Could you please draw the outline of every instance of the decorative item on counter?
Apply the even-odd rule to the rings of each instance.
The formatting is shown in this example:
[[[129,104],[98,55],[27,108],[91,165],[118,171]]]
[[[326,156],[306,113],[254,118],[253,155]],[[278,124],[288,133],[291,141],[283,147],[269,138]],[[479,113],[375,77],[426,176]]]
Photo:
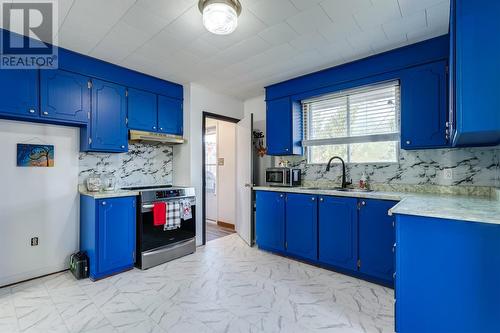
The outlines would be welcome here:
[[[102,188],[103,190],[108,192],[115,191],[116,180],[113,174],[109,173],[102,175],[101,179],[102,181]]]
[[[365,172],[363,172],[362,176],[359,182],[359,188],[364,190],[367,189],[368,189],[367,176]]]
[[[253,130],[254,145],[257,152],[257,155],[260,157],[264,157],[267,153],[267,148],[264,147],[263,139],[265,137],[262,131],[255,130],[254,132]]]
[[[36,144],[25,144],[17,143],[17,167],[54,167],[54,145]]]
[[[93,174],[87,178],[86,182],[87,190],[90,192],[98,192],[101,190],[102,182],[100,176],[96,174]]]
[[[289,166],[290,162],[287,160],[280,159],[279,163],[278,164],[279,167],[285,167],[285,168]]]

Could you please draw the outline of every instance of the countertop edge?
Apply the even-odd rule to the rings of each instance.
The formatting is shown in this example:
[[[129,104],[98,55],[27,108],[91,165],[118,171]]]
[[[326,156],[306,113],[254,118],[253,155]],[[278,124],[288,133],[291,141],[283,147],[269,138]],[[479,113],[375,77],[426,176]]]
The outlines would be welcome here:
[[[80,195],[83,195],[91,197],[95,199],[115,198],[122,197],[126,197],[135,196],[139,195],[139,192],[135,191],[126,191],[106,192],[93,192],[83,191],[79,190]]]

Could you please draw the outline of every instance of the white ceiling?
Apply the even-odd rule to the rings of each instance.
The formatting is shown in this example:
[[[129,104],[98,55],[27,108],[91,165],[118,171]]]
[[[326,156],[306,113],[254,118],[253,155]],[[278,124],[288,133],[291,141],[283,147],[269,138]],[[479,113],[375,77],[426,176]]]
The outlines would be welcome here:
[[[69,49],[164,79],[180,83],[196,82],[217,91],[244,99],[262,94],[265,86],[294,77],[448,33],[449,9],[449,0],[241,0],[243,9],[236,32],[228,36],[217,36],[209,33],[203,28],[201,15],[197,7],[197,0],[59,0],[59,45]]]

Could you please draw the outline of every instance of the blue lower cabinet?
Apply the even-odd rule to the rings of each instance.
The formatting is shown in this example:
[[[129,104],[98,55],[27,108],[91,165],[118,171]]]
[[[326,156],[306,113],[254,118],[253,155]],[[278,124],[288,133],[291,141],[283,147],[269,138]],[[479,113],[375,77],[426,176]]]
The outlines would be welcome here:
[[[40,77],[41,117],[49,121],[58,122],[62,122],[66,124],[87,125],[90,116],[91,106],[91,93],[90,78],[77,74],[60,70],[41,70]]]
[[[135,260],[136,222],[136,197],[129,197],[102,199],[96,199],[82,194],[81,199],[80,238],[80,250],[84,251],[88,254],[90,263],[90,279],[95,280],[132,268],[134,264]]]
[[[317,260],[318,252],[318,213],[317,198],[315,195],[295,194],[288,193],[286,196],[286,221],[285,226],[286,234],[285,239],[286,243],[286,252],[292,255],[307,259]]]
[[[346,198],[322,196],[319,200],[319,261],[325,264],[353,271],[357,270],[357,263],[358,255],[357,251],[358,245],[357,201],[355,198]]]
[[[126,152],[128,149],[128,131],[126,123],[127,109],[127,105],[126,88],[122,86],[109,82],[97,80],[92,80],[92,106],[90,127],[82,129],[81,134],[81,151],[108,152]]]
[[[39,89],[38,70],[18,70],[2,69],[0,77],[0,117],[5,117],[23,120],[21,119],[40,118],[38,87]]]
[[[388,215],[389,209],[395,206],[398,202],[380,200],[360,199],[359,222],[358,226],[359,232],[359,272],[381,280],[389,284],[393,284],[394,262],[394,249],[395,237],[394,222],[395,218]]]
[[[256,242],[259,247],[266,250],[285,251],[285,194],[276,192],[258,191],[256,193]]]
[[[461,333],[482,332],[487,333],[500,332],[500,250],[500,225],[401,215],[396,215],[396,331],[402,333],[439,333],[446,332]]]

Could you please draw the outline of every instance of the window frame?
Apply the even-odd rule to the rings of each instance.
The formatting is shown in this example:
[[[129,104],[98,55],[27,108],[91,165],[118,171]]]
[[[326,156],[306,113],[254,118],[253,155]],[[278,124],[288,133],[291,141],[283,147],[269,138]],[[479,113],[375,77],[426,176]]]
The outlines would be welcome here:
[[[396,119],[397,133],[377,134],[361,136],[350,136],[338,138],[320,139],[307,140],[305,137],[306,133],[310,133],[311,129],[307,127],[307,130],[302,126],[303,137],[301,142],[303,147],[307,165],[326,165],[327,162],[318,163],[316,162],[311,162],[311,151],[310,147],[315,147],[335,145],[347,145],[347,159],[344,164],[355,165],[366,165],[370,164],[387,165],[400,164],[401,142],[401,79],[391,79],[393,80],[383,81],[371,84],[340,90],[333,93],[325,94],[315,97],[305,99],[301,101],[302,112],[304,113],[304,104],[335,98],[342,98],[353,94],[366,92],[392,86],[398,86],[398,94],[396,102]],[[386,142],[389,141],[396,141],[396,161],[382,162],[377,161],[373,162],[369,161],[363,162],[352,162],[350,159],[351,144],[362,143]],[[307,116],[303,114],[303,123],[311,127],[311,120],[310,122],[311,113],[308,111]],[[347,102],[347,122],[350,123],[350,106],[348,97]],[[336,160],[332,163],[338,164],[341,162]]]

